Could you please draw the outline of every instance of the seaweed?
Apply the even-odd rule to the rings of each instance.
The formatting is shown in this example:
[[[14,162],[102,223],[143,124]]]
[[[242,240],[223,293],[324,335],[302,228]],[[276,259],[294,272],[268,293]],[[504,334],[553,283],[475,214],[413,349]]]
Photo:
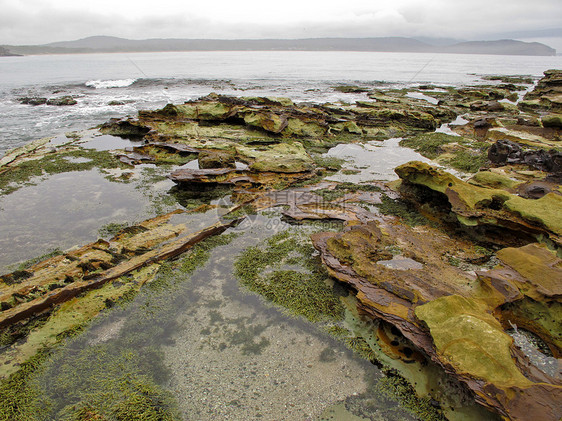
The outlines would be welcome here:
[[[329,277],[319,262],[312,257],[314,250],[310,243],[304,243],[299,240],[295,232],[287,230],[273,236],[263,243],[245,250],[235,263],[235,275],[249,290],[259,294],[269,301],[286,309],[290,314],[304,317],[311,321],[340,320],[343,316],[343,305],[327,281]],[[283,269],[284,265],[294,265],[300,262],[303,266],[303,271]]]
[[[12,193],[27,184],[34,184],[32,178],[74,171],[86,171],[95,168],[105,169],[112,168],[127,168],[124,164],[119,161],[114,155],[106,151],[98,151],[80,148],[75,150],[46,155],[38,159],[27,160],[14,166],[10,166],[8,170],[0,173],[0,195],[6,195]]]

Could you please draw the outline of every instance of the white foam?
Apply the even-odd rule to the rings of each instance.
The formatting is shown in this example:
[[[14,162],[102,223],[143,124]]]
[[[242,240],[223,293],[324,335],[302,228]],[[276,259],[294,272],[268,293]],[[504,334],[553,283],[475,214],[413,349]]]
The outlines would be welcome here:
[[[92,87],[96,89],[113,88],[117,88],[126,87],[131,85],[138,79],[122,79],[118,80],[91,80],[86,82],[85,85],[89,87]]]

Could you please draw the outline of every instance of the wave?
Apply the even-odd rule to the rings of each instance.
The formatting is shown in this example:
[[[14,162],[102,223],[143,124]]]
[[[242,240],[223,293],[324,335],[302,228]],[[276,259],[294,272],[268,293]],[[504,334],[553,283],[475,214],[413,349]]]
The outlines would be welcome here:
[[[131,85],[137,81],[137,79],[120,79],[118,80],[91,80],[86,82],[85,85],[96,89],[113,88],[118,88],[127,87]]]

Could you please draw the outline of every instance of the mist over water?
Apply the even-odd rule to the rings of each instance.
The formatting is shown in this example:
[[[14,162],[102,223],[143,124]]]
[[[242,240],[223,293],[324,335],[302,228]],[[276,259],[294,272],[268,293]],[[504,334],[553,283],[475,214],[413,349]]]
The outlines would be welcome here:
[[[317,103],[343,101],[351,102],[367,99],[366,94],[345,94],[333,90],[333,86],[342,84],[359,85],[374,89],[415,86],[420,84],[451,85],[464,85],[490,82],[481,80],[481,75],[529,75],[539,78],[544,70],[562,67],[562,57],[544,57],[364,52],[335,52],[241,51],[237,52],[184,52],[54,55],[18,57],[3,57],[0,61],[0,157],[8,150],[42,137],[59,135],[69,131],[81,130],[98,125],[110,118],[135,114],[140,109],[153,109],[161,107],[170,102],[176,103],[198,98],[212,92],[242,96],[287,96],[298,102],[308,101]],[[69,94],[79,102],[74,106],[24,105],[18,99],[22,97],[55,98]]]

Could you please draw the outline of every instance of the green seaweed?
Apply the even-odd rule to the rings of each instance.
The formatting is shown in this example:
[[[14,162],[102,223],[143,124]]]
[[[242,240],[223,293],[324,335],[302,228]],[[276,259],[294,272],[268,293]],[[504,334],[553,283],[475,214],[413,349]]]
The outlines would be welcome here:
[[[112,168],[126,168],[125,164],[121,163],[116,157],[109,152],[105,151],[99,151],[79,148],[81,149],[45,155],[41,158],[25,161],[9,168],[9,170],[0,174],[0,195],[6,195],[12,193],[27,184],[34,184],[32,178],[37,177],[75,171],[86,171],[95,168],[105,169]],[[75,160],[81,158],[87,160],[83,162]]]
[[[345,162],[342,158],[320,155],[314,155],[313,159],[316,165],[316,166],[324,168],[330,171],[337,171],[341,169],[344,162]]]
[[[126,228],[130,225],[126,222],[121,223],[117,222],[113,222],[104,225],[98,230],[98,234],[102,237],[106,238],[115,236],[117,233]]]
[[[413,149],[429,159],[434,159],[444,152],[443,145],[458,141],[460,137],[439,133],[428,133],[417,136],[404,139],[400,141],[400,146],[407,147]]]
[[[36,399],[39,393],[37,386],[32,383],[34,376],[42,370],[44,364],[48,359],[51,354],[51,350],[47,349],[41,349],[37,354],[21,365],[19,370],[0,382],[0,421],[27,421],[32,419],[36,411]]]
[[[375,205],[379,208],[380,212],[386,215],[393,215],[399,217],[407,224],[411,226],[415,226],[431,224],[431,222],[421,214],[414,209],[411,205],[404,201],[399,199],[393,199],[383,195],[381,199],[383,203]]]
[[[447,160],[446,159],[446,164],[450,166],[455,169],[465,172],[471,173],[475,173],[487,163],[487,148],[485,149],[477,149],[476,151],[466,150],[460,150],[455,152],[453,157]]]
[[[385,371],[386,377],[382,378],[374,386],[374,393],[382,394],[400,401],[402,405],[422,420],[429,421],[444,421],[448,418],[444,416],[439,407],[434,405],[430,397],[426,397],[422,398],[417,395],[414,389],[407,380],[400,376],[396,370],[388,369]]]
[[[327,282],[328,276],[322,266],[312,256],[314,250],[311,244],[301,242],[293,231],[284,231],[271,237],[262,244],[246,249],[235,263],[235,275],[248,289],[261,295],[269,301],[285,308],[290,314],[302,316],[312,321],[331,320],[340,320],[343,315],[343,306]],[[294,264],[301,261],[306,271],[287,270],[283,269],[283,265]]]
[[[18,265],[17,270],[25,270],[38,263],[53,257],[58,256],[64,254],[62,253],[64,252],[57,248],[56,248],[40,256],[35,257],[27,260],[23,262]]]
[[[134,301],[132,295],[118,311],[134,303],[140,309],[123,330],[123,335],[111,343],[87,345],[86,338],[76,334],[84,330],[85,325],[78,326],[57,336],[57,344],[42,350],[22,365],[18,371],[0,382],[0,421],[22,421],[55,419],[70,420],[103,419],[126,420],[180,420],[176,405],[170,393],[161,387],[168,375],[168,369],[163,365],[160,345],[167,340],[167,330],[173,327],[175,322],[174,313],[169,311],[170,299],[168,289],[189,279],[188,275],[207,262],[213,248],[228,244],[238,233],[210,237],[196,245],[179,259],[162,264],[155,280],[148,284],[142,297]],[[267,344],[262,341],[249,348],[247,352],[257,352]],[[59,344],[71,342],[58,352]],[[153,317],[158,317],[161,323],[154,323]],[[165,319],[168,323],[168,329],[163,328]]]

